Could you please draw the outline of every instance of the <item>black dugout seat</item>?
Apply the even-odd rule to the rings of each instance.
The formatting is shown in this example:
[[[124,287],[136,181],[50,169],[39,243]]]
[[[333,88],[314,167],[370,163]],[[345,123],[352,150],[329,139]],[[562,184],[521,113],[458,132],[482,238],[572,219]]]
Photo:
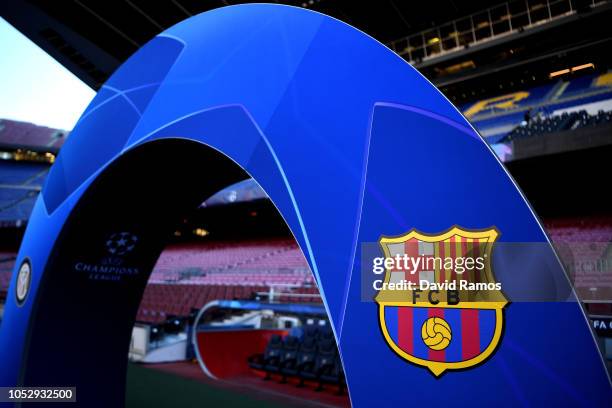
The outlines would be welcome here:
[[[318,336],[318,327],[314,325],[305,325],[303,331],[304,329],[303,335],[304,339],[308,338],[312,338],[316,339]]]
[[[320,383],[318,389],[321,390],[324,383],[339,385],[338,394],[343,394],[344,390],[346,387],[346,382],[344,374],[342,367],[340,356],[336,354],[334,361],[333,366],[328,370],[322,373],[319,378]]]
[[[280,357],[278,364],[274,364],[268,365],[264,368],[267,371],[274,373],[281,373],[283,369],[295,367],[296,366],[297,358],[298,351],[300,346],[300,342],[298,338],[293,336],[286,336],[283,341],[283,345]],[[282,383],[287,379],[283,374]]]
[[[304,379],[313,380],[317,380],[322,374],[326,373],[332,369],[337,352],[337,350],[334,340],[320,340],[318,347],[318,352],[315,359],[315,362],[311,369],[302,370],[299,375]]]
[[[249,358],[249,367],[266,372],[265,380],[269,380],[272,374],[282,374],[281,383],[285,382],[289,376],[300,380],[298,386],[303,386],[306,380],[319,382],[316,390],[321,391],[325,384],[332,384],[339,387],[338,392],[343,394],[346,384],[341,362],[331,327],[320,327],[312,325],[308,325],[304,327],[302,339],[289,335],[283,339],[278,335],[272,336],[263,354],[254,355]]]
[[[271,366],[279,363],[282,349],[283,345],[282,339],[280,335],[272,335],[269,341],[263,354],[257,354],[252,356],[248,358],[249,366],[252,368],[260,370],[264,370],[266,366]]]
[[[315,337],[305,337],[299,347],[296,360],[294,365],[284,367],[281,371],[284,376],[298,376],[302,371],[313,370],[317,353],[317,343]],[[303,379],[301,379],[300,386],[303,385]]]

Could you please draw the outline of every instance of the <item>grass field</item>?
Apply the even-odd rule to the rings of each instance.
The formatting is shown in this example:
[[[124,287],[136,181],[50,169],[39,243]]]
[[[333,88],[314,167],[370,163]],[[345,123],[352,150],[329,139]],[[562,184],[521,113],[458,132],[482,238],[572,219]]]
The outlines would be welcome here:
[[[235,408],[250,407],[287,407],[276,402],[259,400],[254,397],[239,393],[232,390],[214,387],[208,384],[156,370],[143,367],[129,363],[127,375],[126,408],[145,407],[149,408],[212,407]]]

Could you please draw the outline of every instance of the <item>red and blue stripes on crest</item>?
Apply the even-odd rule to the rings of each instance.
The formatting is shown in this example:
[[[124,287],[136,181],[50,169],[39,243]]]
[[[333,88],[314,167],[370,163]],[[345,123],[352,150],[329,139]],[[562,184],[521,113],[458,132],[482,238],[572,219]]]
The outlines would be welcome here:
[[[386,327],[390,337],[397,347],[412,356],[425,360],[441,362],[459,362],[471,359],[482,353],[490,344],[494,336],[496,321],[496,311],[492,309],[436,308],[432,307],[391,306],[384,306],[384,314]],[[423,324],[429,317],[439,317],[445,320],[451,328],[451,342],[444,350],[436,351],[429,348],[422,339],[421,330]]]

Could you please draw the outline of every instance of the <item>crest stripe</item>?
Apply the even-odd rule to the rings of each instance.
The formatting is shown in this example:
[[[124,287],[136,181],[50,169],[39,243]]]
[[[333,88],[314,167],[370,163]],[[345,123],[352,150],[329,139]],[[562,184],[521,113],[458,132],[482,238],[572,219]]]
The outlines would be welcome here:
[[[445,246],[443,241],[440,241],[436,243],[436,244],[438,252],[437,255],[439,258],[443,260],[445,256]],[[445,271],[443,266],[443,262],[442,261],[442,265],[440,265],[436,266],[437,269],[439,267],[439,282],[444,282],[446,278],[446,276]]]
[[[471,255],[475,258],[481,256],[481,244],[479,240],[475,238],[473,245],[473,255]],[[477,269],[475,271],[475,281],[478,282],[483,282],[482,278],[481,277],[481,271]],[[487,246],[483,246],[484,249]]]
[[[463,309],[461,312],[461,316],[462,348],[462,354],[464,361],[474,357],[480,353],[480,341],[479,318],[479,313],[478,309]]]
[[[385,322],[388,332],[392,339],[395,344],[398,344],[398,306],[385,306]]]
[[[480,256],[479,253],[479,246],[478,239],[473,239],[470,244],[469,247],[470,256],[475,259]],[[481,282],[480,278],[480,274],[479,270],[475,268],[472,273],[473,281],[474,282]]]
[[[450,239],[446,239],[443,245],[444,249],[443,254],[443,259],[450,256]],[[445,274],[444,272],[444,277],[445,281],[451,281],[451,273],[450,269],[444,268]]]
[[[462,238],[464,239],[461,239],[461,252],[460,256],[464,257],[471,256],[468,252],[468,241],[466,238]],[[468,281],[473,282],[474,282],[473,277],[473,272],[471,271],[464,271],[461,278]]]
[[[421,334],[421,328],[423,324],[424,324],[428,317],[428,312],[427,308],[419,307],[414,307],[413,310],[414,321],[413,328],[413,337],[416,341],[415,340],[413,344],[414,350],[414,356],[425,360],[429,360],[429,349],[423,341]]]
[[[448,323],[451,329],[452,338],[449,345],[446,350],[446,362],[454,362],[463,361],[461,345],[461,338],[462,334],[461,329],[461,309],[451,308],[445,310],[445,319]]]
[[[482,351],[490,344],[495,328],[496,321],[495,310],[479,310],[480,332],[480,347]]]
[[[451,258],[456,259],[456,236],[454,236],[450,238],[450,255],[446,254],[446,256],[450,256]],[[457,277],[454,266],[451,270],[451,281],[456,281]]]
[[[404,253],[408,255],[409,257],[414,258],[418,257],[418,240],[414,239],[410,239],[404,243]],[[418,285],[419,273],[412,273],[404,271],[406,281],[412,282]]]
[[[413,335],[414,331],[413,326],[414,317],[413,316],[413,308],[409,307],[398,307],[398,343],[397,343],[400,348],[408,353],[412,353],[413,351],[414,338]]]
[[[444,350],[437,351],[429,348],[429,360],[434,361],[442,362],[446,361],[446,354]],[[445,312],[444,308],[428,308],[428,317],[437,317],[444,318]]]

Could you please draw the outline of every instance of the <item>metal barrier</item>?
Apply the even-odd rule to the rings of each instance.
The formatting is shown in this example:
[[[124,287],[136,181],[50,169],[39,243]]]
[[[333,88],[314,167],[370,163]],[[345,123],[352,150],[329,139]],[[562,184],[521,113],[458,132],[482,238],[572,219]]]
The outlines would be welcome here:
[[[424,61],[446,54],[459,51],[474,45],[524,30],[532,27],[541,25],[577,12],[572,0],[517,0],[507,2],[421,32],[391,42],[388,46],[412,64],[418,64]],[[610,2],[607,0],[591,0],[588,4],[591,8]]]

